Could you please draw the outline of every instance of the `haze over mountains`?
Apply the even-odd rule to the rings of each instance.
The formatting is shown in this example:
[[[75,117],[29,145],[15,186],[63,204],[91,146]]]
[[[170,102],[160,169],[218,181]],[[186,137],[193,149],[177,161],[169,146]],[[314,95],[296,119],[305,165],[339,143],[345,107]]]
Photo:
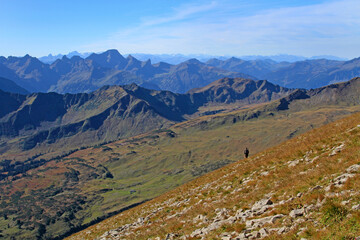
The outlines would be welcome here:
[[[195,58],[200,61],[205,62],[213,58],[216,58],[221,60],[225,60],[233,56],[218,56],[203,54],[155,54],[135,53],[131,53],[131,55],[141,61],[147,61],[149,58],[153,63],[166,62],[175,65],[188,60],[189,59]],[[269,59],[278,62],[292,62],[308,60],[323,59],[336,60],[341,61],[345,61],[349,59],[337,57],[338,56],[326,55],[314,56],[309,58],[301,56],[292,55],[286,54],[281,54],[277,55],[266,56],[258,55],[249,55],[236,57],[245,60],[264,60]],[[84,53],[80,53],[76,51],[74,51],[65,55],[61,54],[54,55],[50,54],[47,56],[39,57],[39,60],[45,63],[51,64],[58,59],[60,59],[64,56],[70,58],[74,56],[79,56],[85,58],[93,53],[88,52]]]
[[[55,91],[61,93],[71,93],[88,92],[93,91],[105,85],[121,85],[134,83],[157,89],[170,90],[176,92],[185,92],[192,88],[204,86],[218,79],[225,77],[251,77],[242,73],[233,72],[208,66],[196,60],[190,60],[177,65],[172,65],[164,63],[153,64],[149,61],[142,62],[131,56],[124,58],[117,50],[110,50],[100,54],[93,54],[85,59],[78,56],[74,56],[70,59],[65,56],[50,65],[43,63],[36,58],[31,57],[27,55],[21,58],[13,57],[6,58],[0,57],[0,76],[12,80],[20,86],[31,92],[40,92]]]
[[[322,59],[299,61],[294,63],[282,62],[278,63],[271,60],[257,60],[245,61],[234,57],[224,61],[216,59],[211,59],[206,64],[231,71],[240,72],[254,76],[259,79],[266,79],[276,84],[291,88],[306,88],[308,89],[321,87],[332,83],[346,81],[349,79],[360,76],[360,57],[349,61],[341,61]]]
[[[238,77],[254,79],[266,79],[273,83],[290,88],[316,88],[336,82],[344,81],[360,75],[360,62],[359,58],[348,61],[342,61],[321,59],[298,61],[293,63],[287,62],[277,62],[269,59],[245,60],[233,57],[225,60],[213,58],[204,63],[196,59],[191,59],[175,65],[163,62],[152,64],[150,60],[141,61],[130,54],[126,59],[116,50],[109,50],[99,54],[94,53],[84,58],[73,53],[71,58],[64,56],[49,65],[42,62],[38,59],[27,55],[23,57],[0,57],[0,76],[11,81],[30,92],[47,92],[52,91],[60,93],[78,93],[94,91],[105,85],[122,85],[134,83],[147,88],[170,91],[180,93],[184,93],[191,89],[205,86],[218,79],[226,77]]]

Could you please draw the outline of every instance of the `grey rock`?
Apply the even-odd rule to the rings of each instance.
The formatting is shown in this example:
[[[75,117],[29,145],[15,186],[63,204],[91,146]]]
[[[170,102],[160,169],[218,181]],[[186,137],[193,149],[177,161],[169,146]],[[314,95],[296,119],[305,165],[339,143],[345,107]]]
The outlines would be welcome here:
[[[286,227],[281,227],[278,231],[277,233],[279,234],[283,234],[289,231],[290,230]]]
[[[278,215],[265,217],[263,218],[257,219],[253,219],[246,221],[246,228],[254,229],[262,226],[268,223],[272,224],[275,223],[276,220],[281,218],[285,215],[279,214]]]
[[[345,173],[341,175],[334,179],[334,182],[335,186],[338,186],[343,184],[350,178],[354,177],[354,174],[349,173]]]
[[[259,201],[254,204],[251,209],[254,212],[256,212],[260,210],[265,206],[271,205],[274,203],[269,199],[263,199]]]
[[[333,156],[340,152],[344,149],[345,145],[343,142],[342,144],[337,147],[335,147],[331,153],[330,152],[329,156]]]
[[[259,231],[255,231],[251,232],[249,237],[251,238],[249,239],[254,238],[252,239],[260,238],[261,237],[261,233],[260,235]]]
[[[359,204],[352,206],[352,209],[355,210],[360,210],[360,204]]]
[[[177,234],[172,233],[168,233],[165,238],[165,240],[173,240],[177,238],[178,237],[180,236]]]
[[[355,173],[359,172],[360,168],[360,164],[357,164],[353,165],[348,168],[347,168],[346,172],[349,173]]]
[[[311,192],[314,191],[322,189],[322,186],[318,185],[314,187],[310,190]]]
[[[259,232],[261,236],[261,238],[263,238],[267,236],[268,236],[269,233],[266,228],[261,228],[259,231]]]
[[[302,207],[301,209],[295,209],[291,211],[289,215],[290,215],[290,217],[294,218],[299,217],[304,215],[305,211]]]
[[[241,233],[234,239],[243,240],[247,239],[246,234],[245,233]]]

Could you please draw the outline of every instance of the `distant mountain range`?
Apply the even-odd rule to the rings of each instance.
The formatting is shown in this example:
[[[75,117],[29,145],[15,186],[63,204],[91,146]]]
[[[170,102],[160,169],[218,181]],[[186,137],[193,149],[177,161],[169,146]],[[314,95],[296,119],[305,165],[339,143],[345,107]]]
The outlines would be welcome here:
[[[175,65],[188,60],[194,58],[198,59],[200,61],[205,62],[213,58],[216,58],[221,60],[225,60],[233,56],[219,56],[204,54],[157,54],[135,53],[129,54],[142,61],[146,61],[150,59],[153,63],[165,62],[171,64]],[[268,56],[260,55],[253,55],[237,56],[244,60],[265,60],[269,59],[278,62],[292,62],[308,60],[323,59],[343,61],[349,60],[348,59],[330,55],[322,55],[310,57],[306,57],[286,54],[279,54],[277,55],[272,55]],[[58,59],[60,59],[64,56],[70,58],[74,56],[79,56],[85,58],[92,54],[88,52],[86,53],[81,53],[74,51],[65,55],[61,54],[54,55],[50,54],[39,58],[40,61],[50,64],[54,62]]]
[[[31,92],[43,92],[54,91],[60,93],[69,93],[90,92],[106,85],[122,85],[134,83],[155,89],[160,89],[183,93],[191,89],[204,86],[218,79],[225,77],[232,77],[255,78],[245,74],[216,68],[196,60],[189,60],[177,65],[173,65],[165,63],[151,64],[151,61],[140,61],[130,55],[126,59],[116,50],[109,50],[100,54],[94,53],[84,59],[78,56],[74,56],[71,58],[64,56],[54,62],[50,65],[42,62],[36,58],[27,55],[23,57],[0,57],[0,76],[12,80],[17,84]]]
[[[236,72],[240,72],[254,76],[259,79],[266,79],[273,83],[290,88],[304,88],[308,89],[313,88],[318,88],[333,83],[346,81],[352,78],[360,76],[360,57],[349,61],[341,61],[322,59],[300,61],[295,63],[283,62],[279,63],[271,60],[253,60],[247,61],[233,57],[227,60],[211,59],[206,64],[223,69]]]
[[[92,53],[85,58],[79,57],[77,52],[70,53],[71,58],[64,56],[50,64],[43,63],[38,59],[27,55],[23,57],[0,57],[0,77],[8,79],[30,92],[48,92],[52,91],[60,93],[77,93],[92,92],[106,85],[124,85],[134,83],[143,87],[158,90],[167,90],[179,93],[184,93],[191,89],[203,87],[216,80],[227,77],[233,78],[266,79],[276,84],[289,88],[316,88],[337,82],[349,80],[354,77],[360,76],[360,62],[359,58],[348,61],[321,59],[308,60],[293,62],[279,62],[269,59],[247,60],[232,57],[228,59],[211,58],[205,63],[193,58],[175,65],[163,62],[153,64],[151,60],[141,61],[131,55],[124,57],[116,50],[109,50],[100,54]]]
[[[74,56],[79,56],[83,58],[85,58],[92,54],[91,52],[81,53],[77,52],[76,50],[65,55],[61,54],[54,55],[50,54],[46,56],[40,57],[39,56],[39,60],[43,62],[44,63],[51,64],[57,60],[63,58],[61,57],[66,56],[68,58],[72,58]]]

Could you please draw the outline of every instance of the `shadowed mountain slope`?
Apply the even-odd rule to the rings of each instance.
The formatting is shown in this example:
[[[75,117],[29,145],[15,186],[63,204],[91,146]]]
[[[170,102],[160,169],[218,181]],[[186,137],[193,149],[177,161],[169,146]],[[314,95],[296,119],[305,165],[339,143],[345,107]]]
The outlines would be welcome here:
[[[167,91],[160,91],[145,89],[134,84],[122,86],[108,86],[91,93],[74,94],[38,93],[25,96],[1,92],[0,96],[10,104],[1,106],[0,133],[4,142],[1,148],[3,153],[8,148],[7,139],[21,136],[17,146],[21,146],[22,151],[36,148],[48,151],[53,151],[49,144],[58,145],[59,149],[68,148],[66,142],[72,142],[72,147],[85,145],[114,140],[120,137],[126,137],[145,132],[153,129],[166,127],[175,122],[179,122],[196,115],[202,115],[200,108],[206,109],[208,105],[214,105],[220,108],[230,103],[236,103],[236,107],[267,102],[288,95],[292,90],[279,87],[265,81],[255,81],[247,79],[231,79],[227,78],[215,82],[205,88],[192,91],[186,94],[178,94]]]
[[[249,79],[245,79],[239,82],[237,79],[228,78],[224,78],[216,81],[202,88],[191,90],[187,93],[193,95],[197,99],[202,99],[201,102],[218,102],[231,103],[237,101],[243,104],[250,104],[266,102],[279,98],[285,95],[289,92],[289,89],[278,86],[271,83],[265,80],[254,81]]]
[[[5,78],[12,79],[15,83],[31,92],[37,91],[46,92],[50,87],[52,85],[56,83],[59,77],[57,73],[51,71],[48,64],[44,64],[36,58],[27,55],[23,57],[16,57],[0,58],[0,65],[4,66],[0,66],[0,76]],[[1,69],[5,67],[7,69]]]
[[[0,77],[0,90],[7,92],[17,93],[22,94],[29,94],[29,92],[25,89],[19,86],[14,82],[8,79]]]

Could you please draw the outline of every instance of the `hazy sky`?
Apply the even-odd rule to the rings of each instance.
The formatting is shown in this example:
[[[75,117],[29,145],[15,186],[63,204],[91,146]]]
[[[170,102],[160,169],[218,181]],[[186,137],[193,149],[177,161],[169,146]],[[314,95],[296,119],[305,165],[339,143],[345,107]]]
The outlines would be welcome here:
[[[284,53],[310,57],[316,55],[335,55],[340,57],[351,58],[360,57],[360,0],[354,0],[205,0],[133,0],[0,0],[0,55],[5,56],[11,55],[20,56],[27,54],[38,57],[49,54],[67,53],[76,50],[80,52],[97,52],[115,48],[122,53],[168,53],[226,55],[271,55]]]

